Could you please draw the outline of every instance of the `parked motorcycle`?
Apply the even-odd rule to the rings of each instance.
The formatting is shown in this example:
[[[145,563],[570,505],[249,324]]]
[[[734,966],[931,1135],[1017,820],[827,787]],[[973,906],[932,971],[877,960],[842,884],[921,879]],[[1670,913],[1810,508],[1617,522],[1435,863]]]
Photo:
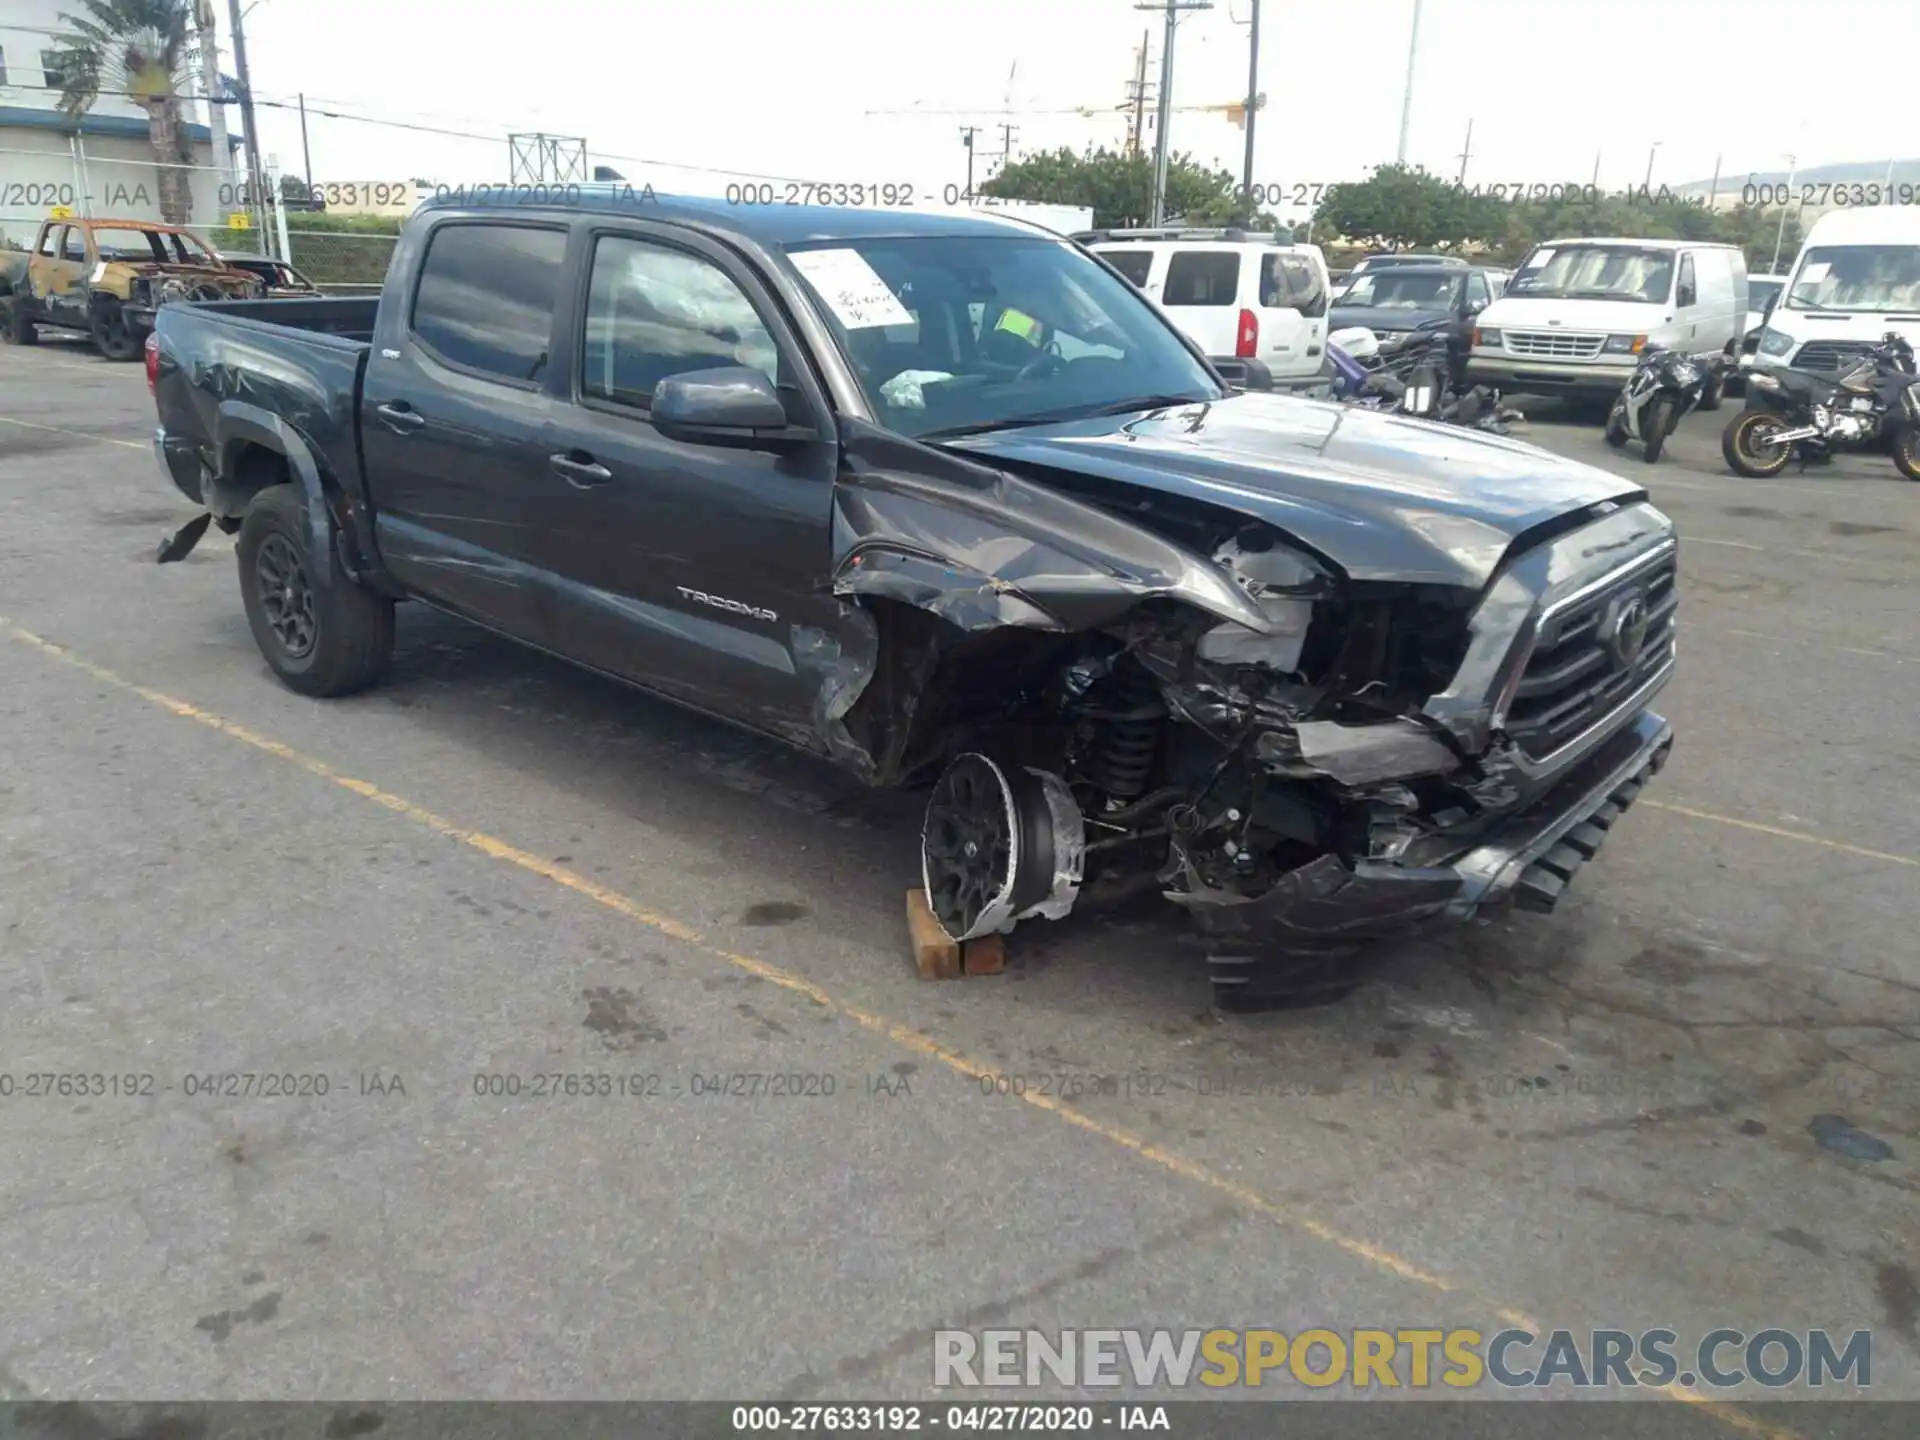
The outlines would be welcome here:
[[[1836,453],[1888,445],[1897,469],[1906,479],[1920,481],[1920,388],[1913,347],[1897,333],[1890,332],[1838,378],[1797,370],[1775,371],[1755,369],[1747,374],[1747,409],[1730,423],[1722,436],[1723,457],[1736,473],[1753,479],[1779,474],[1795,456],[1804,464],[1829,459]]]
[[[1357,408],[1383,410],[1504,435],[1514,422],[1524,420],[1522,412],[1502,404],[1497,390],[1481,385],[1459,394],[1449,387],[1440,336],[1418,336],[1389,350],[1382,350],[1369,331],[1337,331],[1327,344],[1332,373],[1331,394]]]
[[[1696,357],[1656,345],[1645,348],[1633,373],[1615,401],[1607,418],[1604,438],[1612,448],[1622,448],[1631,440],[1643,445],[1643,459],[1650,464],[1658,460],[1667,439],[1673,434],[1681,419],[1698,407],[1706,391],[1723,367],[1724,357]]]

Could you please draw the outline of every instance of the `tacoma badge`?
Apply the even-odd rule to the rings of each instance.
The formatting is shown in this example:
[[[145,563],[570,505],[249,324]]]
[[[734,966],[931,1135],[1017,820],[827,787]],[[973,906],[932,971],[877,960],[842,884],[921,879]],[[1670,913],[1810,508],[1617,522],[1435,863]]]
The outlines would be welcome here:
[[[681,595],[690,600],[719,609],[769,622],[777,621],[778,615],[772,610],[753,606],[731,599],[717,596],[686,587],[676,587]]]

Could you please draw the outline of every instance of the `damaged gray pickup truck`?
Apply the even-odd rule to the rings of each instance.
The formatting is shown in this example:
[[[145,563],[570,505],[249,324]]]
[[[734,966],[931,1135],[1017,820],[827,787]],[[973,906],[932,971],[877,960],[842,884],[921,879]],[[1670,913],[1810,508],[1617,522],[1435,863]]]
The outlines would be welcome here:
[[[1350,989],[1358,945],[1427,920],[1549,909],[1670,752],[1671,727],[1648,707],[1675,668],[1676,537],[1634,484],[1523,444],[1323,403],[1232,391],[1147,298],[1087,251],[1016,221],[985,217],[726,204],[578,186],[574,204],[430,203],[405,228],[379,298],[167,307],[149,361],[163,471],[206,512],[162,553],[178,559],[212,523],[236,535],[242,602],[267,664],[299,693],[340,696],[375,683],[392,651],[394,602],[414,599],[839,763],[875,786],[930,782],[920,868],[935,917],[958,940],[1061,916],[1110,889],[1156,887],[1190,915],[1221,1006],[1256,1009]]]

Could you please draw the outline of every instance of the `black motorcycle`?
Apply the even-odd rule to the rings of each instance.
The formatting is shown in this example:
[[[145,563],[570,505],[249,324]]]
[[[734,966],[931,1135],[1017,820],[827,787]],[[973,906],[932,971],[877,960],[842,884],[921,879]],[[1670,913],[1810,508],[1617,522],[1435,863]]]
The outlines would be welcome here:
[[[1649,346],[1641,355],[1635,369],[1608,413],[1604,435],[1607,445],[1618,449],[1635,440],[1643,446],[1643,457],[1648,464],[1658,461],[1666,440],[1673,434],[1681,419],[1698,407],[1707,389],[1723,366],[1724,357],[1696,357],[1658,346]]]
[[[1723,432],[1723,457],[1736,473],[1753,479],[1779,474],[1796,456],[1803,464],[1830,459],[1835,453],[1888,445],[1897,469],[1906,479],[1920,481],[1920,388],[1913,347],[1897,333],[1889,332],[1837,378],[1796,370],[1774,371],[1755,369],[1747,373],[1747,408]]]

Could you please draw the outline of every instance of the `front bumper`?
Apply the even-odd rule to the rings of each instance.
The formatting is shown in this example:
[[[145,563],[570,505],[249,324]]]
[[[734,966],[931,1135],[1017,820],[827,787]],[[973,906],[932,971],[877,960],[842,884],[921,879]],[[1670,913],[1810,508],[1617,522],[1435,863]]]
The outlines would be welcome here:
[[[1476,350],[1469,355],[1465,369],[1469,383],[1486,384],[1501,389],[1537,394],[1616,394],[1633,375],[1637,363],[1633,357],[1626,357],[1624,363],[1566,362],[1509,355],[1503,352]]]
[[[1595,857],[1611,828],[1667,760],[1674,740],[1671,724],[1653,711],[1642,711],[1524,809],[1496,819],[1447,860],[1417,865],[1372,860],[1350,865],[1326,855],[1288,874],[1265,895],[1244,901],[1215,894],[1181,896],[1201,933],[1232,944],[1262,949],[1382,939],[1422,920],[1491,918],[1512,908],[1549,912],[1586,861]]]

